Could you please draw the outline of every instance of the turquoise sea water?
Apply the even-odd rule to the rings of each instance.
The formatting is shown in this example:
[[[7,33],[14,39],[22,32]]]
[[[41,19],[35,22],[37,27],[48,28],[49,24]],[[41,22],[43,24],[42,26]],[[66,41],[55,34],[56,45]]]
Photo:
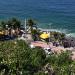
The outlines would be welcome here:
[[[75,0],[0,0],[0,19],[7,19],[11,17],[17,17],[23,20],[26,18],[31,18],[35,19],[38,23],[39,26],[43,28],[49,28],[55,30],[61,31],[67,33],[69,35],[75,36]]]

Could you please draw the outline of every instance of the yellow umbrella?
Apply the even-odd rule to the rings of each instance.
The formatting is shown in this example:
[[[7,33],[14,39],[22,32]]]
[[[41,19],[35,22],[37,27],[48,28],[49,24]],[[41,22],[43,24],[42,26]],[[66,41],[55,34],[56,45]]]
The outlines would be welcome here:
[[[5,33],[2,31],[0,31],[0,35],[3,35]]]
[[[40,35],[40,38],[45,39],[49,38],[49,34],[48,33],[44,33]]]

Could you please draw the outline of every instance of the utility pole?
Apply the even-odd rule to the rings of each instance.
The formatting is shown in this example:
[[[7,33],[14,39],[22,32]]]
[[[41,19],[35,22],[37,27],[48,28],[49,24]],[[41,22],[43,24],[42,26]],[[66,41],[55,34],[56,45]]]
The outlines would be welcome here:
[[[25,21],[25,26],[24,24],[25,32],[27,30],[26,23],[26,18]]]
[[[50,34],[49,41],[50,43],[51,39],[51,31],[49,31],[49,36]],[[48,26],[49,24],[49,29],[53,28],[50,26],[54,23],[49,23]]]

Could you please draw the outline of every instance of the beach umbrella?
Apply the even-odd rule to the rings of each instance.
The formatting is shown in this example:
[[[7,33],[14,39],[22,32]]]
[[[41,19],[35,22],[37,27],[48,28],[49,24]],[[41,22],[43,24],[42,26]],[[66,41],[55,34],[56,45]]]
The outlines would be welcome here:
[[[5,33],[2,31],[0,31],[0,35],[3,35]]]
[[[49,38],[49,34],[48,33],[44,33],[40,35],[40,38],[45,39]]]

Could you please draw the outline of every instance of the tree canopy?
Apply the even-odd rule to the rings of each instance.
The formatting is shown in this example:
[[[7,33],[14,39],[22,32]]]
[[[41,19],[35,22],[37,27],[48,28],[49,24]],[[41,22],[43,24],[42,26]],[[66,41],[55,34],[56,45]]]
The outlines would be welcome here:
[[[3,28],[6,28],[6,26],[10,28],[20,28],[21,25],[21,22],[18,19],[15,18],[12,18],[6,21],[1,21],[1,25]],[[8,25],[8,26],[7,26]]]

